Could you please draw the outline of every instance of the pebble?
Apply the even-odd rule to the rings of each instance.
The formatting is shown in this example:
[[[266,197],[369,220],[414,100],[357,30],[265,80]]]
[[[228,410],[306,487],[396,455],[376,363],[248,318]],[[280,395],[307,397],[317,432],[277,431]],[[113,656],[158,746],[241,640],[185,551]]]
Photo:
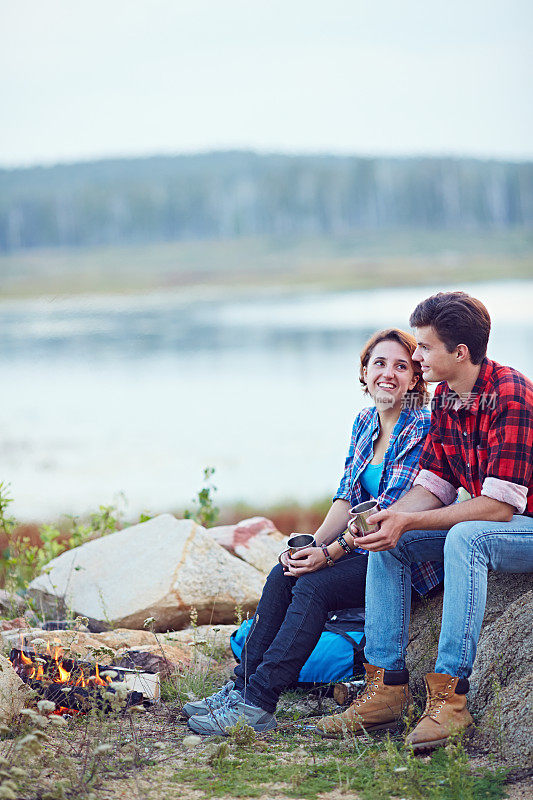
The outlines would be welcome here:
[[[189,735],[184,738],[182,742],[185,748],[193,748],[198,746],[203,742],[202,737],[195,735]]]

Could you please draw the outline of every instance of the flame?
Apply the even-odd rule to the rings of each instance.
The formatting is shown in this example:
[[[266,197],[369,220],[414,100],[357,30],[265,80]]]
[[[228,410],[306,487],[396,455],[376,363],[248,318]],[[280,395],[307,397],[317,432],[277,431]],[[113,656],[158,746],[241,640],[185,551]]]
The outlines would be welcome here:
[[[108,681],[103,679],[100,677],[98,664],[96,664],[95,667],[95,674],[91,676],[90,677],[90,681],[95,685],[103,686],[107,686],[108,682]]]
[[[53,683],[88,689],[90,694],[92,688],[97,686],[106,687],[114,680],[110,675],[101,675],[99,663],[88,669],[84,669],[75,661],[65,661],[63,657],[64,651],[59,642],[54,642],[51,647],[48,641],[46,649],[49,655],[43,657],[33,654],[33,658],[29,657],[22,648],[18,652],[18,666],[24,679],[40,680],[47,684],[51,679]],[[85,711],[59,706],[53,713],[57,715],[65,715],[75,716],[86,713]],[[67,663],[73,665],[69,670]],[[54,677],[50,677],[52,670]]]
[[[83,688],[85,688],[87,684],[85,680],[83,669],[82,669],[78,678],[75,683],[75,686],[80,686]]]
[[[33,668],[33,663],[32,659],[27,657],[24,653],[22,649],[20,651],[20,656],[22,663],[26,665],[27,666],[32,666]]]
[[[60,646],[54,646],[54,651],[52,655],[52,658],[58,663],[59,658],[63,656],[63,648]]]
[[[54,682],[64,683],[68,682],[70,676],[70,672],[65,669],[61,663],[57,660],[58,677],[54,679]]]
[[[60,658],[63,654],[63,648],[60,646],[55,646],[53,652],[52,658],[56,663],[58,675],[55,679],[54,677],[54,682],[61,683],[65,683],[69,681],[70,677],[70,671],[65,669],[62,662],[60,662]]]

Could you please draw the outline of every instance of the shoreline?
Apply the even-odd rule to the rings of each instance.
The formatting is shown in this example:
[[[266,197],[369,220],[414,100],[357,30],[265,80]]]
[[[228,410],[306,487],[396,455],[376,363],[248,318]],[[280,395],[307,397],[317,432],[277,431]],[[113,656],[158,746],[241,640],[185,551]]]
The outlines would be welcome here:
[[[341,237],[290,237],[166,242],[135,246],[27,250],[0,255],[0,273],[3,277],[0,301],[61,297],[69,298],[84,295],[126,297],[158,292],[209,294],[275,291],[282,293],[306,290],[338,291],[462,282],[529,279],[533,273],[533,238],[530,230],[522,228],[508,231],[468,232],[462,231],[390,230],[357,233]]]

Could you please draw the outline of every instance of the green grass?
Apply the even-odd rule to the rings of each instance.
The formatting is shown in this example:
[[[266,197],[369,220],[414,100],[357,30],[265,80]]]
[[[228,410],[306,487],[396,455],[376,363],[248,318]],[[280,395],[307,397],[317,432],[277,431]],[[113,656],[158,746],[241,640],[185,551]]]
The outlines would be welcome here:
[[[170,679],[161,681],[161,697],[163,701],[176,705],[179,709],[188,701],[209,696],[221,687],[221,682],[220,671],[209,667],[197,668],[184,673],[178,673]]]
[[[328,745],[305,741],[297,746],[282,734],[274,734],[260,746],[269,748],[267,752],[258,751],[257,746],[235,748],[225,743],[220,744],[204,766],[186,767],[176,771],[172,783],[188,786],[210,797],[258,797],[274,785],[280,797],[316,798],[319,794],[336,790],[355,793],[363,800],[389,800],[395,796],[419,800],[497,800],[504,797],[505,774],[501,771],[484,770],[477,774],[470,771],[466,754],[460,743],[438,751],[429,759],[414,758],[399,742],[388,739],[371,745],[356,742],[335,743],[333,751]]]
[[[163,800],[186,797],[189,789],[199,792],[201,797],[256,797],[266,794],[270,797],[315,799],[323,793],[337,791],[362,800],[500,800],[505,796],[506,771],[496,768],[473,769],[461,742],[452,743],[428,757],[418,758],[404,748],[400,736],[368,739],[324,740],[302,732],[300,725],[282,725],[277,731],[261,736],[248,735],[249,729],[235,730],[230,737],[208,737],[193,747],[184,740],[189,733],[167,704],[163,704],[148,712],[131,718],[121,712],[105,715],[97,711],[57,728],[50,723],[43,728],[28,718],[0,731],[0,796],[40,800],[108,800],[115,797],[135,796],[148,800]],[[17,785],[12,794],[2,792],[2,784],[10,781]],[[39,740],[26,741],[37,732]]]

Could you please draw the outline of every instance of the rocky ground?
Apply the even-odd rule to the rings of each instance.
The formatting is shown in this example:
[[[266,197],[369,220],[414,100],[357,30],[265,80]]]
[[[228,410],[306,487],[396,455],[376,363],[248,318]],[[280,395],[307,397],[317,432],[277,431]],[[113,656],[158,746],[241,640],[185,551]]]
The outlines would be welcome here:
[[[284,695],[278,712],[279,729],[261,737],[238,727],[228,737],[192,738],[179,712],[184,701],[208,694],[225,682],[233,666],[228,637],[235,627],[234,614],[255,608],[266,575],[285,540],[268,520],[256,518],[241,524],[208,529],[166,515],[65,552],[35,584],[33,608],[19,595],[0,595],[0,634],[4,659],[0,659],[0,798],[23,800],[93,800],[228,797],[359,798],[363,800],[498,800],[524,800],[532,795],[532,707],[533,597],[529,575],[489,575],[488,601],[468,702],[476,722],[475,736],[466,743],[456,742],[430,756],[416,758],[403,748],[403,725],[391,735],[336,741],[318,739],[305,728],[317,716],[334,708],[333,699],[290,693]],[[69,720],[56,717],[30,697],[5,656],[22,643],[42,656],[49,647],[61,647],[65,657],[134,667],[161,675],[161,701],[143,710],[125,711],[118,703],[111,714],[97,709]],[[419,710],[424,706],[423,675],[434,667],[443,595],[439,592],[413,606],[408,659],[412,687]],[[68,581],[75,611],[95,610],[90,620],[78,620],[70,630],[43,630],[35,600],[54,602],[66,595],[60,580]],[[129,558],[120,581],[124,587],[141,576],[130,593],[116,592],[117,574],[126,539],[129,553],[136,552],[135,570]],[[207,591],[222,568],[232,573],[231,593],[220,603],[220,593]],[[194,573],[195,581],[185,580],[189,562],[200,557],[211,569]],[[161,631],[163,614],[177,614],[175,628],[187,619],[189,628]],[[87,573],[93,569],[99,593],[87,594]],[[81,565],[86,574],[76,595],[76,568]],[[162,575],[164,580],[143,582],[143,573]],[[101,564],[113,563],[108,586]],[[114,616],[99,613],[107,608]]]
[[[61,728],[50,723],[42,729],[47,737],[36,750],[17,749],[17,743],[29,736],[22,728],[14,738],[0,741],[0,754],[12,764],[14,751],[23,774],[17,777],[17,799],[38,800],[78,797],[90,800],[147,800],[207,798],[211,796],[281,798],[356,798],[374,800],[403,797],[427,800],[501,798],[520,800],[530,797],[528,781],[518,769],[510,773],[505,784],[501,764],[471,749],[466,754],[459,743],[430,757],[414,758],[402,749],[400,734],[389,737],[359,738],[343,741],[318,739],[304,727],[334,706],[333,701],[286,694],[281,702],[278,731],[257,737],[247,729],[233,730],[231,737],[192,737],[179,713],[180,701],[169,699],[143,713],[104,716],[97,714],[70,720]]]
[[[25,698],[24,704],[31,709],[0,729],[0,781],[6,765],[19,770],[14,797],[27,800],[59,800],[74,797],[90,800],[201,798],[213,796],[281,798],[357,798],[371,800],[403,797],[424,800],[502,798],[525,800],[531,788],[524,762],[518,765],[504,737],[499,750],[490,750],[474,741],[456,744],[431,756],[414,758],[402,748],[402,725],[391,736],[359,737],[346,741],[322,740],[305,729],[316,717],[338,708],[331,698],[289,692],[283,696],[278,713],[279,729],[260,737],[245,729],[235,729],[230,737],[193,738],[180,712],[183,701],[209,692],[227,680],[234,662],[226,649],[230,625],[215,631],[207,626],[162,635],[146,631],[116,631],[94,635],[82,631],[40,632],[49,641],[61,641],[66,649],[71,644],[81,656],[89,654],[90,640],[103,647],[103,638],[119,652],[128,644],[167,659],[168,654],[183,661],[172,664],[162,685],[162,701],[142,711],[106,714],[96,711],[60,724],[38,713],[34,700]],[[163,656],[158,643],[177,637]],[[37,636],[31,629],[24,629],[29,638]],[[10,628],[3,635],[12,635],[16,629]],[[38,731],[38,742],[30,740]]]

